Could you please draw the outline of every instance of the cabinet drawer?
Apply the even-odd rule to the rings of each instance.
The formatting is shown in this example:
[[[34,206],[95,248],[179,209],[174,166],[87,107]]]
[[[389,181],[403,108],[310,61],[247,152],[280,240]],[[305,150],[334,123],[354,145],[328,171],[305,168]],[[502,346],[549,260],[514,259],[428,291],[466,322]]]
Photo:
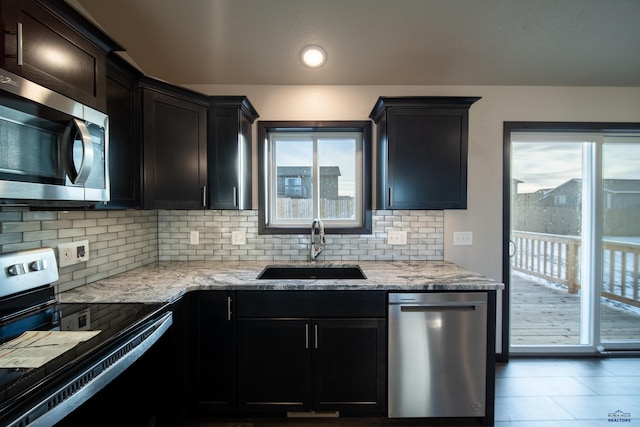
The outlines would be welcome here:
[[[385,291],[243,291],[237,293],[237,317],[384,317],[386,309],[385,296]]]

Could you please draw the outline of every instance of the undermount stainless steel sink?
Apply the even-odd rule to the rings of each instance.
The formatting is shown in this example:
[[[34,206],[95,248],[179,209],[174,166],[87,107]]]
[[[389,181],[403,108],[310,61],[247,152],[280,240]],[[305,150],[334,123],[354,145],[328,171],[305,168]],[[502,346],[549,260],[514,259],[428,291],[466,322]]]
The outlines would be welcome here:
[[[366,279],[367,277],[358,265],[326,265],[322,266],[312,265],[308,266],[302,265],[298,266],[274,265],[265,267],[261,273],[257,277],[257,279],[310,279],[314,280],[323,279]]]

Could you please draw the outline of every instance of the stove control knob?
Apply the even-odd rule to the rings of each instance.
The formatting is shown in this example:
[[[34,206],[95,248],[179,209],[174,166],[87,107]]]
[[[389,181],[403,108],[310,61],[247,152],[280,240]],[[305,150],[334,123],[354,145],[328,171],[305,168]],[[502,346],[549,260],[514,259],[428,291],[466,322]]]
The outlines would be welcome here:
[[[10,276],[16,276],[27,273],[27,269],[25,264],[14,264],[16,265],[9,266],[7,270]]]
[[[47,261],[43,259],[39,260],[37,260],[32,262],[29,266],[31,271],[38,271],[45,270],[47,267]]]

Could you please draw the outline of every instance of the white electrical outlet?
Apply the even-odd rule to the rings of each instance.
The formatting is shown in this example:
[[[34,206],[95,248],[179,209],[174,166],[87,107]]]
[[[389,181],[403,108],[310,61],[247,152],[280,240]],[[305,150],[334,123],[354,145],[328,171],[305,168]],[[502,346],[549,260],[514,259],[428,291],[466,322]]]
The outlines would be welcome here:
[[[387,244],[394,245],[406,245],[407,243],[407,232],[405,231],[390,230],[386,233],[388,234],[387,240]]]
[[[244,230],[234,230],[236,231],[232,231],[232,244],[235,245],[245,245],[246,243],[246,231]]]
[[[195,230],[194,231],[190,231],[190,244],[193,245],[198,245],[199,243],[199,231]]]
[[[473,233],[471,232],[454,232],[453,235],[453,244],[456,245],[473,245]]]
[[[78,241],[79,242],[63,243],[58,245],[59,259],[59,266],[62,267],[88,261],[89,259],[89,244],[88,240]]]

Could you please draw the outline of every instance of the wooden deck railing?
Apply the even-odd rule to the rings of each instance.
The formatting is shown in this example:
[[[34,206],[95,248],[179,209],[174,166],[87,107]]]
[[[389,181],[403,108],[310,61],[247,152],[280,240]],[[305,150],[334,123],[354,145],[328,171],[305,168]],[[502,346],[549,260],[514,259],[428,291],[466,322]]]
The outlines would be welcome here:
[[[514,270],[546,279],[555,283],[567,286],[569,293],[576,293],[580,287],[580,271],[579,267],[581,238],[577,237],[518,231],[512,231],[512,238],[515,244],[515,252],[512,258],[512,266]],[[640,253],[640,245],[632,243],[626,243],[604,240],[603,245],[604,254],[603,265],[603,296],[612,299],[635,306],[640,307],[639,265]]]

